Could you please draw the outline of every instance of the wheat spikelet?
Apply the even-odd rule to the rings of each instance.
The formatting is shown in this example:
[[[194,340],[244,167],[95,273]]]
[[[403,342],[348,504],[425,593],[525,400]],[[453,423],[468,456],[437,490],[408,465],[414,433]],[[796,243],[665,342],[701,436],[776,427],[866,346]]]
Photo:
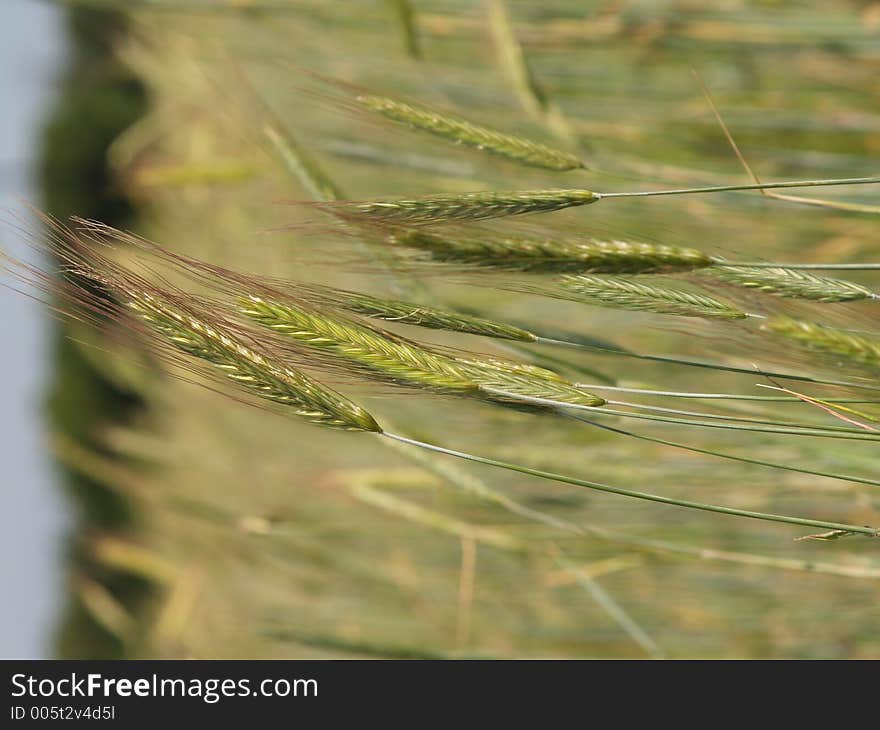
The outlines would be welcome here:
[[[431,110],[388,98],[370,95],[357,96],[357,101],[365,107],[394,121],[450,141],[530,166],[557,171],[566,171],[584,167],[583,163],[573,155],[524,138],[507,134],[471,123],[465,120],[444,115]]]
[[[427,253],[434,262],[466,264],[502,271],[533,273],[582,273],[631,274],[688,271],[712,265],[713,259],[697,249],[638,242],[532,238],[522,237],[494,237],[486,235],[477,239],[455,236],[441,237],[419,231],[392,233],[387,240],[390,244],[414,249]]]
[[[525,214],[554,211],[594,203],[600,199],[599,195],[588,190],[568,189],[553,189],[549,190],[498,192],[480,192],[431,195],[382,201],[352,201],[323,204],[319,206],[336,216],[409,225],[418,225],[456,221],[478,221]]]
[[[561,277],[558,281],[560,288],[550,291],[552,296],[603,307],[695,317],[731,319],[743,319],[748,315],[727,303],[705,294],[661,286],[651,285],[620,278],[578,275]]]
[[[514,326],[456,312],[394,299],[388,299],[355,292],[332,290],[330,297],[337,306],[348,311],[374,319],[407,324],[428,328],[472,334],[494,338],[530,342],[536,339],[532,333]]]
[[[173,306],[152,294],[134,290],[124,285],[119,288],[128,296],[127,305],[139,318],[181,351],[210,363],[222,371],[226,377],[260,397],[292,408],[300,416],[318,425],[347,430],[361,430],[378,432],[382,430],[369,413],[344,397],[303,374],[272,362],[267,357],[199,317]]]
[[[880,340],[815,323],[780,316],[769,320],[762,325],[762,329],[798,342],[810,350],[835,355],[863,366],[875,369],[880,368]]]
[[[705,274],[712,276],[726,283],[757,290],[782,297],[827,302],[841,302],[868,299],[877,297],[870,290],[856,283],[829,277],[818,276],[805,271],[783,268],[760,268],[732,266],[717,266],[705,270]]]
[[[477,386],[452,359],[434,353],[401,338],[393,338],[356,323],[330,317],[307,308],[253,296],[240,299],[240,311],[261,325],[311,347],[323,350],[366,369],[373,375],[391,381],[450,391],[477,391]]]

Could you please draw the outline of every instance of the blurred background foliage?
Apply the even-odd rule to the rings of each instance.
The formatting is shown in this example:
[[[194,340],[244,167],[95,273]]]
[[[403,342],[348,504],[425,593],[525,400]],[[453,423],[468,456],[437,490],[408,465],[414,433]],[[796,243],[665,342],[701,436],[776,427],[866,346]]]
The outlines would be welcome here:
[[[278,202],[310,198],[265,142],[266,125],[280,124],[349,198],[362,199],[428,192],[575,186],[611,190],[748,181],[690,71],[699,70],[756,173],[769,179],[876,175],[880,141],[880,6],[877,2],[736,0],[575,1],[314,0],[87,0],[67,3],[75,52],[45,138],[43,205],[55,216],[81,215],[134,230],[169,247],[233,269],[393,294],[396,286],[380,269],[351,266],[331,241],[300,226],[310,213]],[[56,379],[50,398],[56,453],[83,513],[70,553],[70,607],[59,633],[58,652],[65,657],[877,657],[880,653],[876,540],[796,541],[798,530],[651,505],[445,461],[419,462],[372,439],[321,430],[277,417],[144,367],[134,348],[67,324],[58,330]],[[736,464],[551,419],[424,397],[390,397],[355,390],[376,415],[419,438],[586,478],[751,509],[877,525],[877,488]],[[797,205],[750,194],[632,201],[552,214],[557,228],[689,245],[732,258],[810,261],[870,260],[876,251],[877,215]],[[428,277],[420,282],[438,300],[507,320],[609,340],[640,351],[819,367],[715,325],[566,304]],[[578,149],[594,168],[559,178],[459,149],[377,121],[345,104],[347,88],[309,75],[308,70],[392,96],[417,99],[483,123]],[[759,458],[875,475],[873,445],[657,425],[641,432]],[[628,384],[716,392],[751,392],[758,378],[590,355],[548,352]],[[575,529],[556,529],[477,495],[484,484]],[[875,302],[831,306],[831,322],[876,326]],[[815,197],[876,205],[876,193],[869,187],[824,190]],[[459,338],[456,345],[486,351],[492,344]],[[539,230],[543,217],[522,224]]]

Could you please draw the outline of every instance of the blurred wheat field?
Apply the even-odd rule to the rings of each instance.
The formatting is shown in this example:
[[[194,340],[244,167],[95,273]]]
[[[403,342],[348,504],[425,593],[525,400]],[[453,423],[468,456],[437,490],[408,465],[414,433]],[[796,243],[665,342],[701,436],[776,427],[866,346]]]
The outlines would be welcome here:
[[[558,348],[520,347],[515,355],[559,358],[576,382],[660,390],[779,395],[759,371],[786,368],[820,378],[848,379],[858,372],[838,358],[815,355],[741,325],[584,305],[468,282],[458,274],[390,272],[370,248],[340,244],[312,208],[287,204],[315,197],[272,148],[269,128],[291,134],[346,200],[375,200],[428,194],[572,187],[610,191],[750,183],[691,71],[697,69],[747,160],[763,180],[874,176],[880,143],[880,4],[869,2],[420,2],[133,2],[113,51],[147,88],[148,110],[108,150],[116,181],[137,203],[137,232],[174,250],[233,270],[395,296],[415,295],[559,338],[591,338],[636,352],[726,362],[754,372],[734,373]],[[101,430],[102,454],[59,435],[55,449],[62,463],[118,492],[133,509],[131,525],[81,537],[95,573],[74,575],[71,589],[91,620],[118,639],[129,657],[716,657],[873,658],[880,656],[877,539],[799,540],[807,530],[630,500],[397,448],[362,435],[324,431],[253,408],[133,362],[132,348],[73,329],[93,367],[146,404],[132,423]],[[878,487],[740,463],[601,430],[571,420],[416,393],[405,397],[358,384],[345,390],[384,422],[415,438],[524,465],[700,502],[863,525],[880,524]],[[806,205],[753,192],[611,201],[593,206],[485,224],[500,234],[578,234],[689,246],[729,260],[800,263],[873,261],[879,209],[876,186],[789,191],[833,205]],[[558,173],[523,166],[401,127],[350,103],[351,90],[333,80],[449,111],[473,122],[577,152],[588,168]],[[691,446],[811,469],[877,478],[873,443],[612,419],[608,425]],[[861,331],[876,329],[878,303],[790,301],[718,285],[717,293],[751,313],[788,315]],[[810,403],[675,400],[645,395],[639,402],[660,407],[847,426]],[[397,326],[397,331],[431,342],[497,356],[512,354],[503,342]],[[135,600],[107,588],[105,574],[131,574],[152,586]],[[876,393],[784,383],[815,398],[876,398]],[[879,273],[853,271],[845,278],[878,291]],[[870,419],[880,414],[877,401],[852,406]]]

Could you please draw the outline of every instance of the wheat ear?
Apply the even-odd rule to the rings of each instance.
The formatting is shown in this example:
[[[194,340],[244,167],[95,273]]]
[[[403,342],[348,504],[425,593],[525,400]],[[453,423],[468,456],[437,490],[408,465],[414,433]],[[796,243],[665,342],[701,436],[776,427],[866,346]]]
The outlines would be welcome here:
[[[137,316],[179,350],[210,363],[222,371],[226,377],[260,397],[292,408],[296,414],[316,424],[339,429],[381,432],[381,428],[369,413],[343,396],[303,374],[273,362],[266,356],[198,316],[173,306],[154,295],[124,287],[123,291],[128,299],[127,305]]]
[[[842,302],[878,298],[875,294],[865,287],[855,283],[834,278],[818,276],[805,271],[780,267],[774,268],[765,268],[745,266],[718,266],[706,269],[703,273],[726,283],[787,298],[802,299],[824,302]]]
[[[547,291],[550,296],[604,307],[685,316],[707,318],[742,319],[748,317],[746,313],[725,302],[705,294],[668,287],[642,283],[618,277],[603,277],[583,275],[561,277],[558,281],[559,287]]]
[[[466,193],[433,195],[378,201],[343,201],[318,206],[336,216],[414,225],[455,221],[477,221],[533,213],[548,212],[590,204],[605,199],[670,196],[767,189],[866,184],[880,183],[880,177],[794,181],[745,185],[731,185],[657,190],[604,193],[580,189],[556,189],[500,192],[484,191]]]
[[[499,371],[485,371],[472,374],[480,384],[482,391],[492,399],[528,410],[560,407],[565,406],[576,406],[588,408],[598,408],[605,404],[604,400],[589,393],[583,392],[572,386],[547,382],[538,384],[534,380]]]
[[[436,329],[477,335],[500,339],[533,342],[536,338],[530,332],[515,326],[457,312],[395,299],[390,299],[349,291],[329,290],[317,290],[319,296],[325,295],[337,306],[347,311],[374,319]]]
[[[527,398],[557,401],[573,405],[596,406],[605,401],[581,390],[551,371],[530,365],[508,362],[485,356],[477,358],[456,358],[434,352],[413,342],[348,321],[296,305],[249,296],[240,300],[241,312],[266,327],[307,345],[330,353],[367,370],[372,376],[390,382],[426,388],[484,396],[507,403]]]
[[[871,338],[820,324],[780,316],[769,320],[762,325],[762,329],[798,342],[810,350],[835,355],[863,366],[875,369],[880,367],[880,339]]]
[[[477,391],[477,386],[452,359],[434,353],[402,338],[397,338],[350,321],[328,316],[315,310],[278,301],[271,301],[255,296],[240,298],[240,311],[263,326],[308,346],[330,353],[367,370],[373,375],[388,381],[452,391]]]
[[[554,211],[594,203],[600,199],[598,195],[588,190],[566,189],[551,189],[547,190],[499,192],[479,192],[431,195],[382,201],[356,201],[325,204],[320,206],[334,215],[400,224],[417,225],[455,221],[478,221],[525,214]]]
[[[483,355],[479,358],[457,359],[457,361],[474,381],[478,383],[483,391],[491,396],[516,403],[532,399],[593,408],[604,405],[604,399],[577,387],[556,373],[536,366],[506,361]]]
[[[384,97],[369,95],[360,95],[356,100],[363,106],[391,120],[428,133],[460,145],[476,149],[526,165],[556,171],[566,171],[584,167],[583,163],[574,155],[528,139],[508,134],[425,108]]]
[[[456,236],[439,236],[418,231],[392,232],[387,239],[390,244],[426,252],[434,262],[467,264],[495,270],[530,273],[579,273],[632,274],[689,271],[712,265],[714,259],[696,249],[641,242],[535,238],[527,237],[494,237],[487,235],[475,239]]]

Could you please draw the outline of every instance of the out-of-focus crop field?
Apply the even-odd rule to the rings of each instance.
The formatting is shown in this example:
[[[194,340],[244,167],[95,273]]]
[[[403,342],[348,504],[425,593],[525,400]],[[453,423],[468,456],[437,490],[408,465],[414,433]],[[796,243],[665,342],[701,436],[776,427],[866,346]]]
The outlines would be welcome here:
[[[129,73],[146,88],[146,109],[106,151],[113,189],[135,204],[125,225],[175,251],[236,270],[394,296],[418,296],[541,332],[591,338],[637,352],[734,364],[755,374],[703,369],[570,349],[524,346],[515,352],[494,340],[387,325],[423,341],[497,355],[550,357],[577,382],[674,391],[784,395],[755,385],[783,385],[820,399],[877,394],[767,379],[758,369],[788,369],[822,378],[849,378],[851,368],[727,323],[595,307],[476,285],[438,271],[390,274],[370,250],[339,242],[314,209],[287,203],[314,199],[271,144],[271,129],[285,130],[348,199],[365,200],[433,193],[580,187],[608,192],[750,182],[692,72],[697,71],[754,173],[768,181],[876,176],[880,151],[880,4],[871,1],[487,1],[186,1],[126,3],[125,21],[110,31],[111,74]],[[124,423],[96,414],[85,438],[61,431],[56,454],[71,472],[110,493],[126,519],[93,522],[76,538],[70,590],[77,607],[64,634],[68,654],[118,653],[130,657],[749,657],[872,658],[880,657],[880,560],[877,539],[796,540],[812,530],[642,502],[395,447],[363,434],[326,431],[246,405],[142,364],[135,347],[68,324],[84,367],[141,402]],[[733,461],[593,428],[570,420],[344,380],[337,386],[399,432],[456,449],[647,492],[751,510],[877,526],[880,521],[879,487]],[[813,206],[751,192],[619,200],[497,224],[497,231],[559,231],[687,246],[737,261],[862,262],[878,259],[878,191],[868,185],[780,192],[833,203]],[[525,167],[395,125],[352,104],[352,90],[336,81],[448,110],[470,120],[578,152],[591,168],[559,175]],[[602,423],[690,446],[821,471],[877,478],[876,443],[612,418]],[[809,403],[686,400],[642,395],[642,404],[743,417],[851,425]],[[833,304],[764,299],[749,291],[736,299],[747,311],[778,312],[867,331],[877,327],[878,301]],[[853,271],[845,278],[880,290],[879,272]],[[876,404],[853,405],[870,435]]]

